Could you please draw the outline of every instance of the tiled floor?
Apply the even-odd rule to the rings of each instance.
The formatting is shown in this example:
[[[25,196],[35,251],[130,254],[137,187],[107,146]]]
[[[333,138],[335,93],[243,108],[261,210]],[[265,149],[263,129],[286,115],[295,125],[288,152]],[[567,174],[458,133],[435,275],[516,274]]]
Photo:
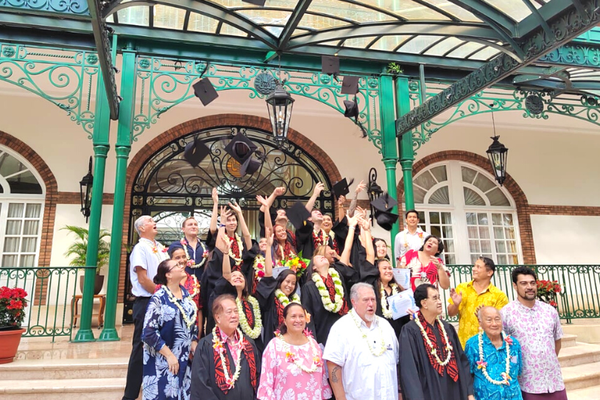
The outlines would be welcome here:
[[[97,341],[93,342],[77,343],[70,342],[68,337],[57,337],[54,343],[51,342],[51,338],[22,338],[17,354],[16,359],[21,360],[50,359],[54,360],[59,359],[89,359],[129,357],[131,350],[131,342],[133,331],[133,325],[129,324],[121,327],[117,327],[117,331],[121,341],[101,342]],[[101,330],[97,329],[93,329],[93,333],[96,338],[100,335]]]

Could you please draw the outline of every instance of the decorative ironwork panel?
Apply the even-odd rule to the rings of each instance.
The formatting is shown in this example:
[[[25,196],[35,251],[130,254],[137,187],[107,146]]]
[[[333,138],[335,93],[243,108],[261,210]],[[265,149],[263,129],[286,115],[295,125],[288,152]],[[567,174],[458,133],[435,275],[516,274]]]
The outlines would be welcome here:
[[[0,80],[11,83],[38,95],[66,111],[71,120],[82,126],[91,140],[93,134],[95,102],[94,94],[97,86],[98,64],[97,53],[80,50],[69,50],[46,47],[20,45],[16,44],[0,43]]]
[[[132,142],[155,122],[160,115],[182,102],[194,97],[193,85],[200,77],[209,78],[217,91],[230,90],[247,90],[250,99],[264,98],[268,84],[265,71],[275,77],[277,73],[275,70],[241,66],[211,64],[203,61],[138,56],[136,63],[136,105],[132,135]],[[343,100],[353,100],[351,96],[341,94],[342,81],[325,74],[290,71],[281,71],[280,78],[285,81],[285,88],[291,95],[300,95],[316,100],[333,108],[343,114],[345,110]],[[379,82],[378,77],[362,77],[359,81],[359,91],[357,98],[359,109],[359,121],[376,147],[381,151],[381,130],[378,116],[379,112],[378,94]],[[254,81],[258,77],[259,82]]]
[[[87,1],[88,0],[0,0],[0,7],[20,9],[30,11],[39,11],[77,15],[78,16],[90,16]]]
[[[325,187],[315,206],[325,212],[332,213],[334,209],[334,202],[329,179],[319,164],[301,148],[291,142],[284,143],[281,147],[277,147],[271,133],[238,126],[225,126],[191,134],[176,140],[160,150],[148,160],[134,181],[132,201],[132,215],[152,214],[158,211],[212,209],[213,205],[211,194],[213,187],[217,187],[223,205],[234,198],[245,210],[257,210],[261,205],[255,200],[256,195],[270,195],[276,186],[287,188],[285,195],[278,197],[274,207],[281,208],[290,207],[297,200],[307,200],[312,196],[316,182],[323,182]],[[231,138],[239,132],[243,133],[257,145],[262,161],[260,168],[253,174],[241,175],[240,164],[224,151]],[[183,152],[186,145],[197,136],[210,148],[210,154],[194,169],[183,157]]]
[[[558,47],[538,60],[543,63],[548,63],[554,65],[563,65],[583,67],[594,68],[600,68],[600,49],[596,47],[581,45],[569,45],[571,44]]]

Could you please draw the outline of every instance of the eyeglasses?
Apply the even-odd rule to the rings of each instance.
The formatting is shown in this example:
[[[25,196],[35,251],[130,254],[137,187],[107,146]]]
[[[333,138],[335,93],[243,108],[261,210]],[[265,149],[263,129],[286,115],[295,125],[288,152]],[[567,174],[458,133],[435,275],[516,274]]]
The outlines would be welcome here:
[[[177,268],[181,269],[185,267],[184,266],[178,263],[177,264],[169,269],[168,272],[170,272]]]

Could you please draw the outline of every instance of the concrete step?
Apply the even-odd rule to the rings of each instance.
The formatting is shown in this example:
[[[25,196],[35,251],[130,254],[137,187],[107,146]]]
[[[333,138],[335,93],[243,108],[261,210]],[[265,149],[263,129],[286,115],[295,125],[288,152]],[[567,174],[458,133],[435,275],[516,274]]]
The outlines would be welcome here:
[[[0,381],[0,398],[3,400],[37,400],[41,399],[48,400],[117,400],[121,399],[125,385],[125,377],[121,378],[87,379],[63,379],[57,380],[53,379],[37,380],[22,379],[20,380],[6,380]]]
[[[600,397],[600,386],[593,386],[590,387],[568,391],[567,394],[569,400],[598,400]]]
[[[559,355],[559,362],[562,368],[567,367],[600,362],[600,345],[596,345],[579,343],[575,343],[575,345],[570,345],[565,348],[561,348]]]
[[[586,388],[593,386],[600,386],[600,362],[596,362],[596,363],[577,365],[565,367],[561,368],[563,377],[567,391]],[[596,399],[600,398],[600,395],[596,397]]]
[[[71,379],[90,379],[121,378],[126,376],[127,370],[128,360],[123,358],[109,358],[105,359],[95,359],[91,360],[79,359],[39,360],[17,360],[8,364],[0,364],[0,387],[6,386],[2,383],[6,380],[17,380],[21,379],[42,380]]]
[[[577,335],[571,334],[567,334],[565,333],[562,338],[561,340],[561,344],[562,348],[564,348],[574,346],[577,344]]]

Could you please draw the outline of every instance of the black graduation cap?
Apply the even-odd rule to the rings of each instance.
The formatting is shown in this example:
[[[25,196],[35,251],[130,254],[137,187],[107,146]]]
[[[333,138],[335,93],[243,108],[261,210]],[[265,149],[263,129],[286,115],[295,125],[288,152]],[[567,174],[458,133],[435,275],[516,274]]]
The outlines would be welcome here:
[[[354,179],[350,179],[349,183],[346,178],[343,178],[342,180],[338,182],[333,185],[333,191],[336,198],[347,195],[349,192],[349,187],[354,181]]]
[[[332,56],[322,56],[322,72],[326,74],[338,74],[340,70],[340,61],[338,57]]]
[[[266,0],[242,0],[242,2],[244,2],[259,6],[264,6],[266,2]]]
[[[300,202],[296,202],[290,209],[286,210],[287,217],[295,228],[299,229],[303,226],[305,221],[309,218],[311,214],[306,208],[304,204]]]
[[[370,203],[375,210],[375,218],[379,226],[388,231],[392,229],[393,224],[398,220],[398,215],[391,212],[394,207],[398,204],[396,200],[387,193],[385,193]]]
[[[241,133],[238,133],[229,143],[224,150],[234,158],[238,162],[243,165],[247,160],[251,158],[253,152],[257,150],[257,146],[253,143],[245,136]]]
[[[344,116],[348,118],[353,118],[358,119],[359,112],[358,107],[356,100],[356,96],[354,101],[349,100],[345,100],[343,101],[345,108]]]
[[[218,97],[218,95],[214,87],[208,78],[204,78],[199,81],[193,85],[195,96],[199,98],[205,107],[206,106],[213,101]]]
[[[398,215],[396,214],[384,212],[376,212],[376,219],[379,226],[383,229],[390,232],[394,224],[398,219]]]
[[[184,158],[192,167],[196,167],[204,158],[210,154],[210,150],[203,141],[196,137],[194,140],[186,145],[184,152]]]
[[[358,85],[359,77],[357,76],[344,76],[342,84],[341,93],[344,94],[349,94],[354,95],[359,92],[358,91]]]
[[[240,173],[242,176],[248,174],[252,174],[256,172],[260,167],[261,166],[261,162],[251,157],[249,157],[242,165],[240,169]]]

